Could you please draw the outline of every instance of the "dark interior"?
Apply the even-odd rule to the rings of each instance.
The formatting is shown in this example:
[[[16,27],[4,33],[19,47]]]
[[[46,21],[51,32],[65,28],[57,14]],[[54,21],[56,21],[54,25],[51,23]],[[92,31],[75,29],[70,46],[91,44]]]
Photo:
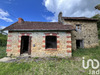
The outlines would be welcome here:
[[[21,54],[24,53],[28,53],[29,40],[29,36],[22,36],[21,39]]]
[[[57,48],[57,37],[55,36],[46,36],[46,49],[51,48]]]
[[[77,49],[82,48],[83,48],[83,40],[76,40],[76,45]]]

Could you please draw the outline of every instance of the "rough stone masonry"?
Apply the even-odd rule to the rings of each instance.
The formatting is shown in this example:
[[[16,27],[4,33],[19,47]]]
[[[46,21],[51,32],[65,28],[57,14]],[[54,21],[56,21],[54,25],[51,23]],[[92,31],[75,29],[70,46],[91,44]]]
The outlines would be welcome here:
[[[31,22],[25,21],[21,18],[19,18],[18,22],[15,23],[5,28],[4,30],[8,30],[9,31],[8,34],[7,46],[6,53],[7,51],[7,56],[21,56],[19,55],[27,54],[31,56],[32,57],[47,57],[51,56],[66,57],[71,57],[72,55],[72,49],[75,50],[78,48],[87,48],[94,47],[100,45],[98,44],[98,40],[97,23],[96,25],[97,20],[95,19],[83,17],[62,17],[62,13],[59,13],[58,18],[58,22]]]

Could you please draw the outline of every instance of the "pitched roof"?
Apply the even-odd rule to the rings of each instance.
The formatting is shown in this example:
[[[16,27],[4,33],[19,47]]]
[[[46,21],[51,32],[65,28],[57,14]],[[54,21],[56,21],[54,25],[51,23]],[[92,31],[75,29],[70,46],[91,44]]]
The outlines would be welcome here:
[[[73,30],[74,29],[72,25],[63,25],[62,23],[56,22],[31,22],[25,21],[21,23],[19,23],[17,22],[5,28],[4,30],[13,30],[18,31],[16,30],[27,31],[25,30],[30,31],[33,30],[31,31],[38,30]]]
[[[83,17],[62,17],[63,19],[68,20],[79,20],[92,21],[98,21],[98,19],[91,18]]]

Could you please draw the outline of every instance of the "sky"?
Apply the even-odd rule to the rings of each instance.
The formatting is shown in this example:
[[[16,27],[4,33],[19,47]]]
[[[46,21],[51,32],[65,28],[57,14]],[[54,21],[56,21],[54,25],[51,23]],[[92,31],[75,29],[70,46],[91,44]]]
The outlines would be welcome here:
[[[0,0],[0,28],[4,28],[14,23],[15,22],[17,22],[19,17],[23,18],[26,21],[34,21],[49,22],[57,22],[59,12],[62,12],[63,14],[63,16],[68,17],[91,17],[95,15],[96,14],[100,13],[100,11],[96,10],[94,7],[98,4],[100,4],[100,0]]]

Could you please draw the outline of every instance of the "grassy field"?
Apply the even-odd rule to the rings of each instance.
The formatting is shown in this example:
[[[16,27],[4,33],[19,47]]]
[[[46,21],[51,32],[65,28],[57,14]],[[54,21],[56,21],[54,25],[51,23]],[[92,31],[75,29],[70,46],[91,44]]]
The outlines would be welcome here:
[[[58,60],[51,60],[37,61],[38,62],[34,61],[25,63],[0,63],[0,75],[88,75],[88,73],[89,69],[93,69],[91,67],[88,69],[87,70],[83,69],[82,64],[82,57],[85,57],[87,59],[98,59],[99,61],[100,57],[100,47],[95,47],[97,48],[85,49],[80,49],[76,51],[73,51],[73,58],[69,58],[63,59],[57,57],[53,57],[57,59]],[[4,56],[6,56],[5,50],[4,46],[3,49],[1,46],[0,51],[0,58]],[[32,58],[35,59],[39,59],[37,58]]]

